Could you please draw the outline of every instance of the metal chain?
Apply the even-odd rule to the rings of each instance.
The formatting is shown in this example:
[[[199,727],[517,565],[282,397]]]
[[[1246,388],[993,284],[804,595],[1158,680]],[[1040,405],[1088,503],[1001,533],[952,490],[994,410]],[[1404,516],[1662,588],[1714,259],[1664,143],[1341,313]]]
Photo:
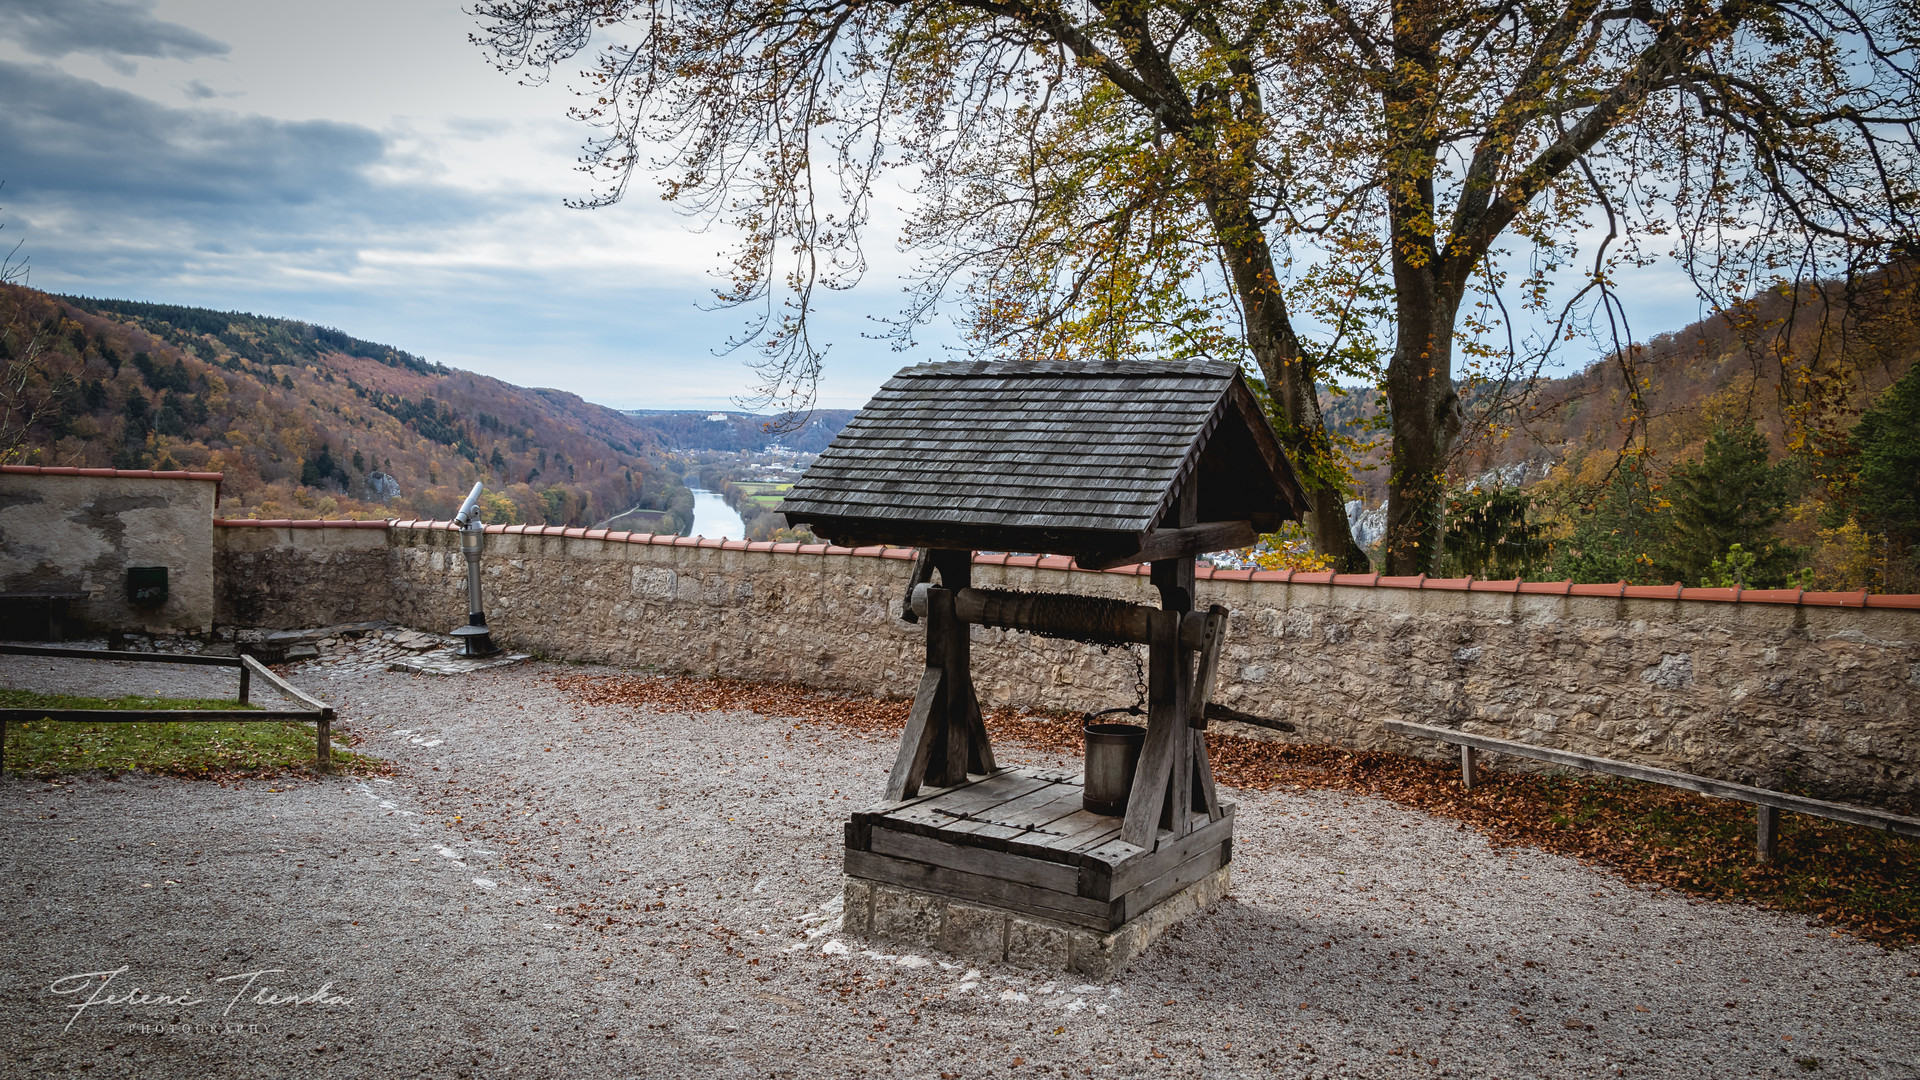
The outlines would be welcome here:
[[[1148,684],[1140,651],[1137,646],[1129,645],[1128,650],[1133,659],[1136,670],[1136,678],[1135,687],[1136,699],[1134,705],[1136,713],[1144,711],[1147,700]]]

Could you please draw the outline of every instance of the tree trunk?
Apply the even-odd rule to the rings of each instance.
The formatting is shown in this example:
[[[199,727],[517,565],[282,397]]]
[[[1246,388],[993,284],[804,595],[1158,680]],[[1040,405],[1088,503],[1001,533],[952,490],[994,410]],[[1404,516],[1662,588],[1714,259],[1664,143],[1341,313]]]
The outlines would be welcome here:
[[[1446,465],[1454,441],[1462,428],[1462,409],[1452,374],[1453,322],[1459,298],[1450,283],[1436,282],[1429,266],[1396,267],[1397,309],[1397,340],[1387,373],[1386,388],[1393,433],[1384,554],[1387,575],[1414,575],[1434,571],[1440,547],[1440,524]]]
[[[1312,504],[1303,521],[1314,541],[1315,550],[1332,561],[1338,572],[1359,573],[1372,569],[1369,558],[1353,539],[1345,507],[1345,493],[1317,397],[1314,374],[1301,350],[1276,283],[1271,250],[1243,198],[1210,197],[1206,203],[1243,311],[1247,344],[1283,416],[1277,433]]]
[[[1386,391],[1391,418],[1392,444],[1384,551],[1386,573],[1398,576],[1430,572],[1437,565],[1445,465],[1464,420],[1451,368],[1455,316],[1465,284],[1442,276],[1442,267],[1455,265],[1436,246],[1435,178],[1441,139],[1433,128],[1439,58],[1435,29],[1442,6],[1435,0],[1396,0],[1394,7],[1394,77],[1387,85],[1384,103],[1390,142],[1397,149],[1386,158],[1386,190],[1396,305],[1395,350],[1387,368]]]

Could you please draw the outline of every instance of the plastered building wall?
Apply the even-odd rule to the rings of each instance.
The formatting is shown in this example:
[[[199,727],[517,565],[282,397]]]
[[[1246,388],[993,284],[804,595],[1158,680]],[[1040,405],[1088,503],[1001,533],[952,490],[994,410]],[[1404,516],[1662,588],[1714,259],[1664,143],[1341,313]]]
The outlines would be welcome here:
[[[207,632],[214,623],[213,517],[219,474],[62,469],[9,466],[0,469],[0,593],[60,592],[85,594],[70,606],[70,622],[87,631]],[[127,600],[126,569],[137,566],[165,566],[168,570],[168,597],[159,607],[134,606]]]

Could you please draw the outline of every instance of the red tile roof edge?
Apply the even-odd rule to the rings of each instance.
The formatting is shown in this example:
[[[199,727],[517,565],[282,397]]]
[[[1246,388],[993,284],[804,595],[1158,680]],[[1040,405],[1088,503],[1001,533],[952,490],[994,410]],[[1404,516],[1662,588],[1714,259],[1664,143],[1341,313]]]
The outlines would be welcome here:
[[[1218,569],[1202,565],[1196,569],[1199,580],[1484,593],[1626,598],[1920,611],[1920,594],[1873,594],[1866,592],[1811,592],[1795,589],[1756,590],[1685,587],[1681,585],[1635,586],[1623,582],[1599,584],[1463,578],[1441,579],[1424,575],[1393,577],[1378,574]],[[815,543],[751,541],[535,525],[488,525],[486,532],[563,537],[607,542],[771,553],[844,556],[914,560],[914,549],[877,546],[854,548]],[[323,528],[403,528],[446,531],[455,528],[450,521],[257,520],[216,518],[213,524],[224,527]],[[1081,571],[1072,560],[1057,556],[980,553],[974,556],[975,565]],[[58,473],[219,479],[218,473],[147,473],[138,471],[63,469]],[[1145,577],[1150,569],[1146,564],[1128,564],[1096,572]],[[0,466],[0,471],[57,471],[34,466]]]
[[[306,519],[241,519],[213,518],[213,524],[217,527],[244,528],[248,527],[263,528],[319,529],[388,529],[394,524],[388,520]]]
[[[0,473],[123,478],[196,480],[213,482],[217,484],[223,481],[225,474],[217,472],[133,470],[7,464],[0,466]]]

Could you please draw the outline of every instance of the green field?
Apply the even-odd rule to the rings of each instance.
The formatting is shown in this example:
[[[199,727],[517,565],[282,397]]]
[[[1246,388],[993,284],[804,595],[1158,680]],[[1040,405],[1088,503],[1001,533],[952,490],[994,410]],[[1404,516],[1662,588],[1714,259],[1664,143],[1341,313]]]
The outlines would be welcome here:
[[[746,500],[767,509],[775,509],[793,484],[785,482],[736,482],[734,486],[742,493]]]

